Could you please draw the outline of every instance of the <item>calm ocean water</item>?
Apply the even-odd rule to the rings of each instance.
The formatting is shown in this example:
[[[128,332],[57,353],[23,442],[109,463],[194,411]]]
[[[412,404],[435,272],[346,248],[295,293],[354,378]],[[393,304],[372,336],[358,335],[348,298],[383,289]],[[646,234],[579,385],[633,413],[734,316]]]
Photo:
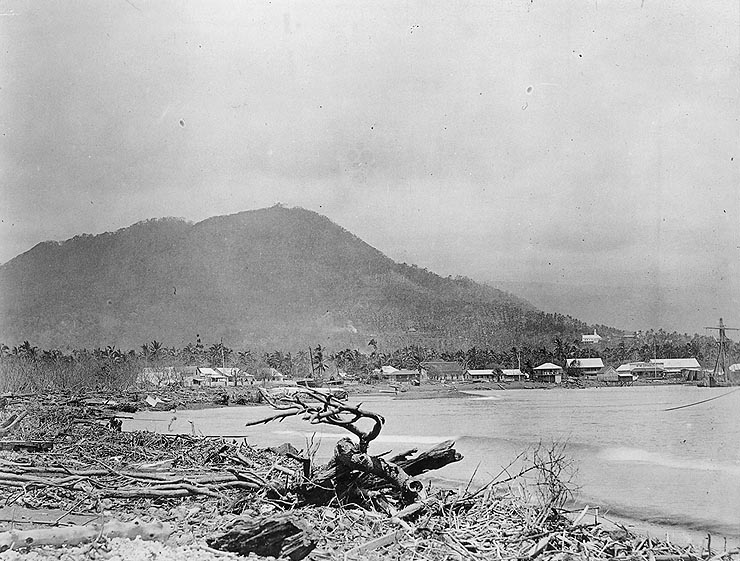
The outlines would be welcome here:
[[[468,482],[475,473],[474,484],[485,484],[522,451],[540,443],[565,442],[567,455],[576,461],[577,503],[601,506],[601,514],[727,536],[735,543],[740,537],[740,391],[706,403],[673,411],[664,409],[695,402],[729,392],[727,388],[699,388],[687,386],[640,387],[600,388],[581,390],[520,390],[477,392],[481,396],[470,399],[395,400],[390,396],[361,397],[364,407],[386,416],[386,425],[370,452],[400,451],[416,446],[425,448],[452,437],[466,459],[436,472],[436,476],[454,483]],[[330,457],[335,440],[344,433],[335,429],[311,426],[296,419],[246,429],[243,423],[269,415],[267,407],[236,407],[219,409],[161,413],[143,412],[125,424],[125,429],[247,436],[247,441],[254,446],[272,446],[288,441],[301,449],[314,428],[322,441],[319,458]]]

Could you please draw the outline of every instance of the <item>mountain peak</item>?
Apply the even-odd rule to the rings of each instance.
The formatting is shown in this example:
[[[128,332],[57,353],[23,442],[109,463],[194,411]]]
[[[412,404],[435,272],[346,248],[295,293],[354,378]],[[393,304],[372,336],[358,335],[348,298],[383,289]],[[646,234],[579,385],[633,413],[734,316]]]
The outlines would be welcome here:
[[[586,326],[570,318],[537,312],[531,305],[506,293],[461,277],[447,279],[413,265],[399,264],[321,214],[298,207],[277,206],[214,217],[195,223],[176,218],[148,219],[119,230],[97,235],[84,234],[62,242],[44,242],[0,267],[0,340],[10,343],[27,340],[46,347],[90,347],[112,345],[130,349],[153,338],[170,345],[182,345],[199,333],[213,340],[221,339],[235,347],[290,348],[319,343],[332,347],[364,347],[369,337],[404,344],[434,344],[440,347],[501,342],[508,346],[514,337],[545,335],[551,331],[576,333]],[[547,320],[539,331],[537,313]]]

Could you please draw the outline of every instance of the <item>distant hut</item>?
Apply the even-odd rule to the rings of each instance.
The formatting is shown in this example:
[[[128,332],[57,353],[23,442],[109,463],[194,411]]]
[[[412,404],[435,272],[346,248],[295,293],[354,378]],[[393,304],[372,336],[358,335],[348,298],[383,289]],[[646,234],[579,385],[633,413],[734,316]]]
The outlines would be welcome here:
[[[620,385],[620,374],[614,367],[610,366],[605,366],[599,370],[596,375],[596,380],[607,385]],[[627,373],[631,381],[632,377],[631,373]]]
[[[252,385],[254,381],[254,376],[245,372],[242,372],[240,368],[236,367],[220,367],[214,369],[227,377],[227,384],[230,386]]]
[[[415,370],[405,369],[396,369],[391,367],[392,370],[381,371],[381,375],[384,381],[392,383],[410,382],[419,378],[419,372]]]
[[[572,358],[566,360],[566,367],[569,375],[582,376],[595,376],[605,367],[601,358]]]
[[[465,375],[468,380],[473,381],[492,381],[497,382],[501,381],[501,372],[493,369],[468,369]]]
[[[524,373],[518,368],[514,369],[502,369],[502,380],[505,382],[510,382],[525,381],[529,378],[528,374]]]
[[[220,372],[216,368],[204,367],[198,368],[198,373],[203,382],[202,385],[214,387],[219,386],[226,386],[228,382],[228,377]]]
[[[420,365],[422,376],[431,380],[444,381],[456,381],[465,379],[465,371],[459,363],[448,361],[435,361],[433,362],[422,362]]]
[[[258,369],[256,378],[263,381],[273,381],[280,382],[285,380],[285,375],[276,369],[271,367],[264,367]]]

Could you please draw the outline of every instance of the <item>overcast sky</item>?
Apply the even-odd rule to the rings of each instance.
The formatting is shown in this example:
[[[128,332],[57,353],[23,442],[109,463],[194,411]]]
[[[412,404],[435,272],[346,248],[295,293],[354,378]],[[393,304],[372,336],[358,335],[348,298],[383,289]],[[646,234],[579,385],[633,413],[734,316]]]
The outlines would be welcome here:
[[[633,285],[637,287],[694,286],[715,296],[716,309],[740,320],[740,150],[740,10],[737,0],[575,0],[489,0],[478,2],[220,2],[174,2],[137,0],[60,2],[10,0],[0,4],[0,263],[41,241],[114,230],[149,217],[176,216],[192,220],[283,203],[321,212],[393,258],[425,266],[441,274],[464,274],[483,281],[498,279]]]

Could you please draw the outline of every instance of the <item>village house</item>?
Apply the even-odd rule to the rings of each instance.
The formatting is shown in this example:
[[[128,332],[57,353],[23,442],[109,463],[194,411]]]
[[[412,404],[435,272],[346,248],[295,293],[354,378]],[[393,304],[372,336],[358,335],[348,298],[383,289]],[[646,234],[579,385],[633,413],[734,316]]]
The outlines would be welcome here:
[[[381,376],[386,382],[393,383],[410,382],[413,380],[418,380],[420,376],[418,371],[406,369],[396,369],[390,366],[390,369],[386,371],[381,370]]]
[[[588,343],[592,344],[599,343],[602,339],[602,337],[598,335],[596,330],[595,328],[593,334],[582,334],[582,338],[581,342],[584,343]]]
[[[178,384],[185,387],[189,387],[203,385],[203,381],[198,373],[198,367],[194,366],[179,366],[175,367]]]
[[[501,376],[500,371],[495,370],[491,369],[470,369],[466,371],[466,378],[471,381],[493,381],[497,382],[501,381]]]
[[[604,366],[603,362],[601,358],[572,358],[566,360],[566,366],[568,373],[577,376],[596,376],[597,374]]]
[[[637,377],[649,379],[664,377],[664,371],[661,365],[649,362],[631,362],[619,366],[616,370],[620,375]]]
[[[563,368],[559,366],[551,363],[545,363],[534,368],[534,372],[536,381],[541,382],[553,383],[558,384],[562,383]]]
[[[284,381],[286,377],[285,375],[276,369],[271,367],[258,368],[256,377],[258,380],[265,381]]]
[[[629,370],[620,372],[612,366],[604,366],[596,375],[596,380],[600,382],[605,383],[608,385],[617,385],[621,386],[630,385],[634,382],[635,378]]]
[[[458,362],[438,361],[432,362],[423,362],[420,364],[422,376],[431,380],[446,381],[460,381],[465,379],[465,371]]]
[[[213,387],[218,386],[228,386],[228,377],[224,374],[220,372],[216,368],[204,367],[198,367],[198,376],[201,382],[202,383],[193,385],[200,385]]]
[[[237,367],[218,367],[213,369],[227,377],[227,385],[232,386],[252,385],[254,382],[254,376],[244,371]]]
[[[611,366],[604,366],[596,375],[596,381],[604,383],[608,385],[619,385],[619,373]]]
[[[505,382],[526,381],[529,377],[529,375],[523,372],[518,368],[514,369],[502,369],[502,380]]]
[[[396,372],[399,370],[390,365],[385,365],[380,367],[380,369],[375,369],[373,372],[381,377],[386,377],[390,375],[391,373]]]
[[[663,377],[681,377],[691,373],[695,375],[700,373],[702,368],[696,358],[668,358],[664,359],[650,359],[650,363],[658,365],[663,368]]]

